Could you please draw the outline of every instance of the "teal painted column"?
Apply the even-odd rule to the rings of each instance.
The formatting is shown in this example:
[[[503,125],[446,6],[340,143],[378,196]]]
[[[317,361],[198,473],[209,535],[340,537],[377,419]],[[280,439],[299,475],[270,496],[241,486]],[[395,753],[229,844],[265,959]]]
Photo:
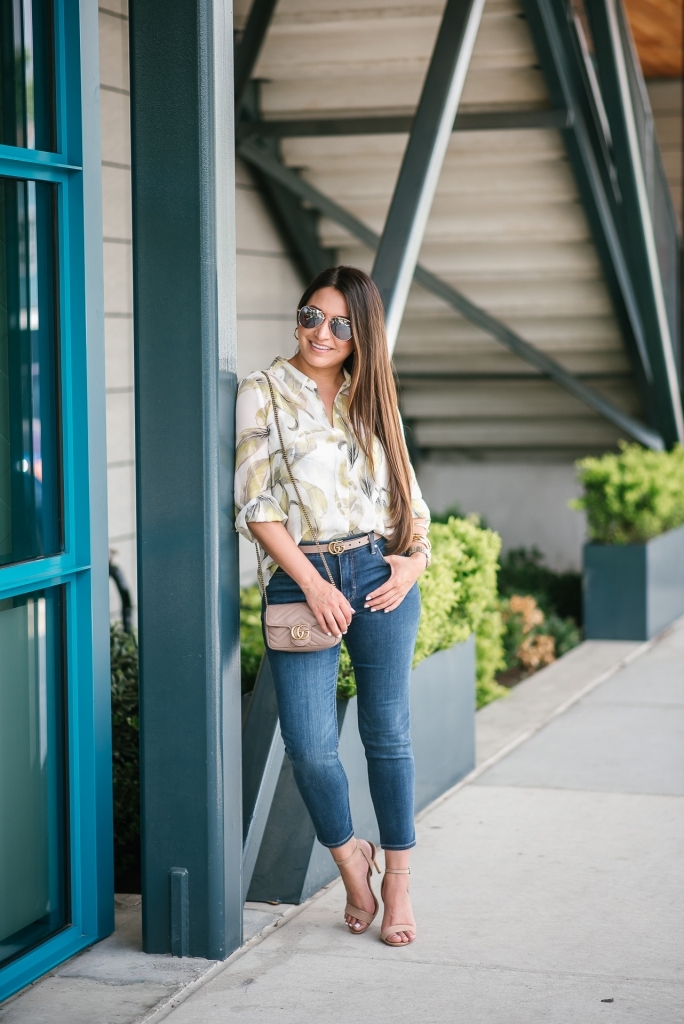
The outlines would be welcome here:
[[[221,0],[132,0],[131,15],[134,279],[140,643],[143,945],[146,951],[222,959],[240,944],[242,923],[240,725],[237,537],[232,526],[233,429],[236,376],[232,5]]]

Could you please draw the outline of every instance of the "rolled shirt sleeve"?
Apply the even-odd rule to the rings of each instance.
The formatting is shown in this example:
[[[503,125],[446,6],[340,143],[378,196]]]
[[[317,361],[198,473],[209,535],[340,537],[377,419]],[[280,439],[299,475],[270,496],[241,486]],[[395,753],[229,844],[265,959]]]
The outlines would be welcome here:
[[[248,524],[252,522],[286,522],[288,517],[273,493],[269,444],[268,412],[271,404],[270,395],[263,393],[267,386],[256,374],[244,379],[239,388],[236,405],[236,457],[234,498],[235,502],[235,525],[238,532],[248,540],[256,542]]]

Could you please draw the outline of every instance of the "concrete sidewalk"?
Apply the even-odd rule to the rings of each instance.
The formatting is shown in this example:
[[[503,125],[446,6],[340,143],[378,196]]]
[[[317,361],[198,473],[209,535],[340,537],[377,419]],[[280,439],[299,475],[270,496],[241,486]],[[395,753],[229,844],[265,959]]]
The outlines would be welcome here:
[[[247,953],[167,1016],[168,1024],[213,1024],[237,1013],[241,1020],[291,1024],[315,1024],[347,1018],[393,1024],[457,1022],[499,1024],[622,1022],[680,1022],[684,1014],[684,803],[684,630],[680,627],[598,687],[421,820],[411,884],[420,937],[409,949],[391,950],[378,942],[377,927],[361,938],[348,935],[342,921],[343,891],[334,887],[287,926]]]
[[[242,1020],[292,1024],[328,1024],[349,1017],[390,1024],[461,1024],[590,1024],[594,1021],[679,1023],[684,1015],[684,908],[682,901],[684,866],[684,622],[650,645],[588,642],[516,688],[509,697],[477,713],[478,767],[470,780],[421,815],[411,885],[420,936],[412,946],[396,951],[380,944],[378,922],[366,936],[350,936],[343,923],[344,889],[334,882],[302,908],[250,907],[245,914],[253,945],[224,963],[145,956],[139,952],[135,898],[120,910],[129,925],[0,1008],[2,1024],[121,1024],[167,1020],[171,1024],[213,1024],[238,1014]]]

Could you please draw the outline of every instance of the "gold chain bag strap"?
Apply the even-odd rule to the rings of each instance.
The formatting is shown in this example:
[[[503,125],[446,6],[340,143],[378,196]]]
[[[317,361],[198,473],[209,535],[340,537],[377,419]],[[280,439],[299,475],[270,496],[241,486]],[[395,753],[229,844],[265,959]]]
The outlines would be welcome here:
[[[306,602],[269,605],[263,573],[262,562],[258,542],[257,545],[258,577],[265,603],[264,620],[266,643],[270,649],[293,652],[311,652],[336,646],[341,642],[341,637],[330,635],[321,628],[315,616]],[[269,374],[264,373],[269,388],[282,456],[294,488],[299,503],[300,513],[305,518],[309,531],[313,537],[330,582],[334,588],[335,583],[313,527],[291,468],[283,440],[274,390]]]

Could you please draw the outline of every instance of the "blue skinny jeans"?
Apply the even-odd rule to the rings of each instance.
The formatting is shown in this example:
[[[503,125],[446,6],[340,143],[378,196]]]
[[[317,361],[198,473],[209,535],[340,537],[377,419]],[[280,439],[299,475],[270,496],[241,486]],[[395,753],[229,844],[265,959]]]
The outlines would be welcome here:
[[[365,597],[388,579],[391,572],[383,557],[384,539],[371,537],[372,544],[336,555],[325,555],[337,586],[355,611],[345,639],[354,668],[358,692],[358,721],[367,761],[369,784],[383,849],[405,850],[415,846],[414,815],[414,763],[410,739],[409,680],[420,613],[420,594],[415,584],[395,611],[387,613],[364,608]],[[322,845],[335,848],[353,838],[347,776],[338,755],[336,692],[340,646],[316,652],[296,653],[267,650],[276,691],[282,735],[298,787]],[[271,604],[305,601],[301,588],[280,568],[268,582],[268,599]],[[306,555],[324,579],[328,579],[320,555]]]

